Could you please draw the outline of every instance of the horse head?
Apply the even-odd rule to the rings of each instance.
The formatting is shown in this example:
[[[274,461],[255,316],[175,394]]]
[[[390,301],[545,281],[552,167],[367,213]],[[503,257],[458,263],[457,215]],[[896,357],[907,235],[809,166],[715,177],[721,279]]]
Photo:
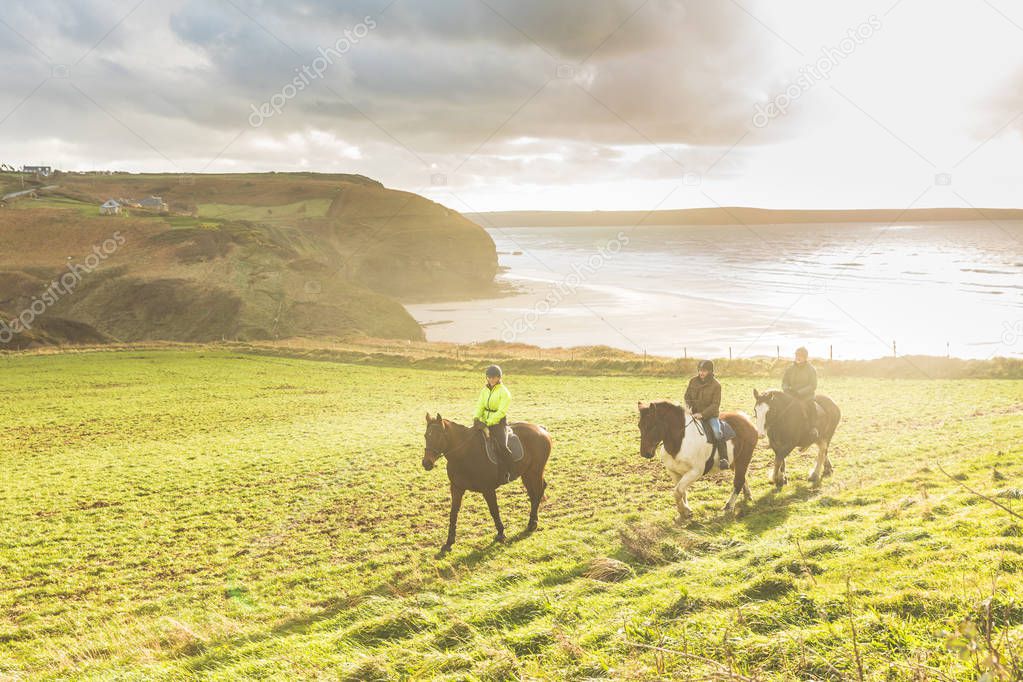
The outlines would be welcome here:
[[[648,403],[638,402],[638,408],[640,416],[639,425],[641,436],[641,443],[640,454],[645,458],[649,459],[653,457],[658,447],[663,443],[669,454],[675,455],[680,451],[683,434],[684,410],[679,406],[666,401]]]
[[[754,389],[753,394],[755,399],[754,412],[756,425],[759,437],[764,438],[767,434],[768,429],[775,421],[775,417],[788,412],[788,408],[792,400],[781,391],[773,389],[762,393]]]
[[[422,466],[426,471],[430,471],[435,466],[436,462],[448,449],[447,436],[447,430],[444,421],[439,414],[432,418],[427,412],[426,417],[425,448]]]

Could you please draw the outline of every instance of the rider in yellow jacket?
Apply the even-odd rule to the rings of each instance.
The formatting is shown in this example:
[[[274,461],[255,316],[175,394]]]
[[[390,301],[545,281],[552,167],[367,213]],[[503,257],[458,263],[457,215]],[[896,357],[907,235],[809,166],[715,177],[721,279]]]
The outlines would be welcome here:
[[[480,392],[474,417],[474,423],[482,424],[488,430],[493,442],[497,444],[497,456],[499,463],[499,478],[503,483],[511,478],[511,455],[507,441],[508,436],[507,415],[511,400],[510,390],[502,383],[502,369],[496,365],[490,365],[486,371],[486,384]]]

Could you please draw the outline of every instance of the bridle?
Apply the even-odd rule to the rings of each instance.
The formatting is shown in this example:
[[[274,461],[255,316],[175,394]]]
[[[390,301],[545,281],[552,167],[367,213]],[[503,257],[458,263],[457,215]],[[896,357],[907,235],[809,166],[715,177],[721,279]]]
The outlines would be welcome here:
[[[705,436],[705,434],[698,420],[697,420],[687,413],[685,407],[681,407],[683,418],[682,420],[683,424],[681,431],[681,436],[679,441],[681,450],[681,446],[684,442],[686,430],[690,423],[695,423],[701,436]],[[660,437],[653,447],[654,452],[665,443],[664,428],[659,421],[658,423],[659,433]],[[689,422],[685,421],[688,416]]]
[[[443,450],[435,450],[430,448],[428,444],[425,448],[425,453],[434,457],[435,460],[444,455],[456,453],[471,444],[471,438],[468,438],[459,445],[450,449],[446,448],[447,438],[446,430],[441,421],[436,421],[431,423],[427,430],[426,435],[428,439],[430,429],[438,426],[441,428],[445,445]]]

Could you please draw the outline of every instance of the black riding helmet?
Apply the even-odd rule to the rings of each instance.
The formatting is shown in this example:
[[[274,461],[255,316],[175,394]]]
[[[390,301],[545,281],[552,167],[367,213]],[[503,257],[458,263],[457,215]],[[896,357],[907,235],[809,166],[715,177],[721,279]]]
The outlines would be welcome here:
[[[502,371],[500,367],[496,365],[491,365],[486,368],[485,373],[486,377],[491,378],[501,378],[503,375]]]
[[[701,360],[698,365],[698,371],[703,370],[707,370],[710,374],[714,374],[714,363],[710,360]]]

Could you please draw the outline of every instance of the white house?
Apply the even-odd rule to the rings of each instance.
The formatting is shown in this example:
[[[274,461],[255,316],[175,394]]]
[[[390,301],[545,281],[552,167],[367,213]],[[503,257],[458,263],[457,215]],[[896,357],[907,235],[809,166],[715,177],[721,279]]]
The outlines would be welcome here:
[[[100,206],[100,215],[119,215],[121,212],[121,204],[113,199],[109,199]]]
[[[151,196],[138,202],[138,206],[142,208],[153,210],[160,212],[168,212],[168,205],[163,201],[162,197],[155,196]]]

